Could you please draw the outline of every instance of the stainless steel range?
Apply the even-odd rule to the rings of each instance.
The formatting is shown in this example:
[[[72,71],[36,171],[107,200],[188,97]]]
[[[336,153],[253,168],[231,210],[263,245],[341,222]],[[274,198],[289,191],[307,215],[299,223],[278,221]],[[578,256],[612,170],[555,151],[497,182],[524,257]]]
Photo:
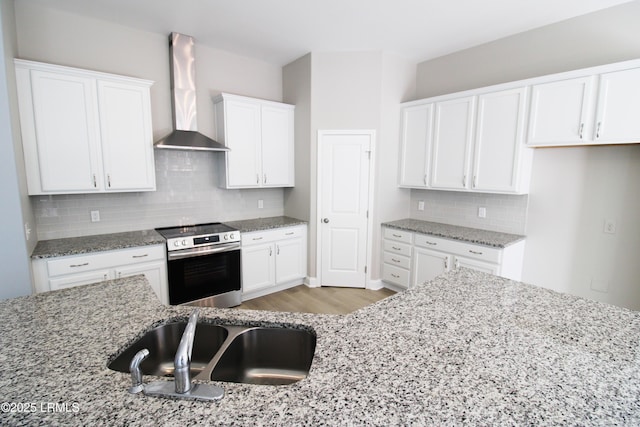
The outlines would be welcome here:
[[[160,228],[156,229],[167,241],[167,262],[169,289],[169,303],[173,305],[180,304],[202,305],[220,307],[231,307],[241,304],[240,231],[221,223],[210,223],[190,226]]]

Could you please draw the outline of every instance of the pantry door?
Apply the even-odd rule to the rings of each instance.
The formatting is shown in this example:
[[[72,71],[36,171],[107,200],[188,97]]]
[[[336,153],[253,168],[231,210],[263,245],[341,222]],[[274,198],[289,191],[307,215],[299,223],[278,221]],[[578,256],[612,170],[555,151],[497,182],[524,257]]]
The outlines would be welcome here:
[[[318,131],[318,206],[319,266],[317,270],[320,274],[319,281],[322,286],[331,286],[365,288],[369,275],[367,271],[367,261],[370,257],[371,227],[369,217],[372,183],[372,162],[375,131]]]

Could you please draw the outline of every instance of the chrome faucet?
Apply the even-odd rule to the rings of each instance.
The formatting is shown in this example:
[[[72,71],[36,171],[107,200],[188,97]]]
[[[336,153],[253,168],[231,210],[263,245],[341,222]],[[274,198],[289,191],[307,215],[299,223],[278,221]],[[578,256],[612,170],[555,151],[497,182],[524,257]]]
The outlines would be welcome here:
[[[193,343],[194,341],[196,325],[199,317],[199,310],[196,309],[190,316],[188,323],[183,333],[182,337],[175,355],[174,362],[175,392],[181,394],[188,392],[192,389],[190,370]]]
[[[196,309],[190,316],[177,349],[174,360],[174,381],[159,381],[144,385],[142,381],[142,374],[138,365],[150,354],[147,349],[140,350],[131,361],[130,367],[132,386],[129,390],[132,394],[143,391],[145,395],[208,401],[221,399],[224,395],[224,389],[211,384],[192,384],[190,369],[193,344],[195,336],[195,331],[200,311]]]

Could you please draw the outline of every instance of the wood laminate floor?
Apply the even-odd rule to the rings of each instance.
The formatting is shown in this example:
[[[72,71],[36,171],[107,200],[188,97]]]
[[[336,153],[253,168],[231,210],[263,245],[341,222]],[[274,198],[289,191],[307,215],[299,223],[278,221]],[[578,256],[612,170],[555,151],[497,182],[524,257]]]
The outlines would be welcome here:
[[[243,309],[292,312],[299,312],[329,314],[347,314],[385,298],[396,293],[386,288],[376,291],[372,290],[353,288],[329,287],[311,288],[304,285],[299,286],[265,296],[246,301],[236,308]]]

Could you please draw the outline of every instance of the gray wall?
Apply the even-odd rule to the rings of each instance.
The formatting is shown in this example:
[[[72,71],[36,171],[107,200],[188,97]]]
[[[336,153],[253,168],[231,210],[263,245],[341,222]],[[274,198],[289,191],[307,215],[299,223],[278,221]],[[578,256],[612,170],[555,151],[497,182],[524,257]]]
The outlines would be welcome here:
[[[16,52],[16,41],[14,23],[14,1],[1,1],[0,6],[1,37],[0,52],[0,179],[2,193],[2,207],[0,218],[2,225],[0,235],[2,243],[0,251],[0,273],[2,280],[0,287],[0,299],[10,298],[30,294],[32,290],[30,267],[27,256],[36,242],[34,237],[27,241],[25,235],[25,227],[33,227],[33,217],[26,195],[23,163],[20,147],[20,138],[18,118],[13,112],[17,111],[17,105],[14,81],[13,58]]]
[[[523,280],[553,289],[635,309],[640,309],[640,264],[632,259],[640,252],[640,200],[637,194],[640,181],[640,145],[626,146],[584,147],[545,149],[535,149],[532,180],[526,222],[527,243]],[[631,59],[640,58],[640,2],[636,1],[499,40],[418,64],[417,93],[420,98],[531,77]],[[617,220],[618,234],[605,236],[603,230],[605,219]],[[469,196],[459,194],[460,201]]]

